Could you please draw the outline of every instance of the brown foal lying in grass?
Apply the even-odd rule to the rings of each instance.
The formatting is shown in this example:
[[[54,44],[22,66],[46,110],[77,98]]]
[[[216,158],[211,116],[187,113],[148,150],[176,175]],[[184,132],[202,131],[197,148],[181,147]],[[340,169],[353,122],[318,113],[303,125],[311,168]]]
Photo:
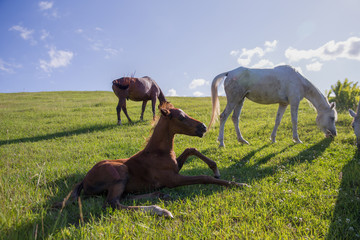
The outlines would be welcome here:
[[[192,147],[187,149],[177,158],[173,149],[174,138],[175,134],[185,134],[185,135],[202,137],[206,130],[206,126],[202,123],[192,118],[180,109],[175,108],[168,102],[159,106],[161,113],[160,119],[154,129],[153,133],[144,149],[128,159],[108,160],[104,160],[98,163],[90,170],[82,181],[80,181],[63,201],[54,205],[64,208],[70,196],[74,199],[78,198],[82,190],[87,195],[96,195],[107,191],[106,203],[113,208],[147,211],[160,216],[173,217],[170,212],[155,205],[149,206],[126,206],[121,204],[120,201],[124,193],[135,193],[158,189],[165,187],[171,188],[180,186],[196,184],[215,184],[225,186],[231,186],[242,187],[248,185],[219,179],[220,175],[216,163],[205,156]],[[198,176],[182,176],[179,172],[187,158],[192,155],[195,155],[205,162],[214,173],[214,177],[202,175]]]

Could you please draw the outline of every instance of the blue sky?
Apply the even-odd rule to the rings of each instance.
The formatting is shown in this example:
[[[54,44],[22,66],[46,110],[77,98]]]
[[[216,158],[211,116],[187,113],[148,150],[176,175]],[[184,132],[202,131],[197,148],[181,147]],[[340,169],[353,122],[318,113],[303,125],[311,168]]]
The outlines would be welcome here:
[[[273,67],[280,64],[289,64],[297,69],[323,92],[338,80],[348,79],[355,82],[360,80],[360,1],[356,0],[281,1],[191,0],[176,1],[162,0],[103,0],[66,0],[40,1],[0,0],[0,93],[77,90],[104,90],[111,91],[111,81],[117,78],[134,74],[138,77],[148,75],[156,81],[166,95],[189,96],[209,96],[211,80],[218,74],[241,66],[263,68]]]

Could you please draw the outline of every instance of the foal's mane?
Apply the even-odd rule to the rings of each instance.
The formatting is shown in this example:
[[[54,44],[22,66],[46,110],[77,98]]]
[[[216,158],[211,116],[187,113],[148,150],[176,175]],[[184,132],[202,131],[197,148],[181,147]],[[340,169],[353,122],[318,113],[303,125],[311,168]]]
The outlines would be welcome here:
[[[152,126],[149,132],[149,136],[147,137],[143,147],[147,144],[150,139],[152,135],[153,131],[158,123],[161,116],[162,115],[157,115],[153,121],[152,119],[151,126]],[[165,101],[165,102],[159,104],[158,109],[161,110],[161,109],[168,110],[172,109],[175,107],[169,102]]]
[[[165,102],[160,103],[158,107],[158,109],[160,109],[169,110],[174,108],[173,104],[172,104],[169,102],[165,101]]]

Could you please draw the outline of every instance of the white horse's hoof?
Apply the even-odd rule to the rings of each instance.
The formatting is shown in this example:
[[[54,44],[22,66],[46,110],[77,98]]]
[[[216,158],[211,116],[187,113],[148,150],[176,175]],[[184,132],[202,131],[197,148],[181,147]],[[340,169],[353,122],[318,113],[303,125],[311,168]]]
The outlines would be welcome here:
[[[294,142],[298,144],[302,144],[303,142],[299,139],[293,139]]]
[[[217,140],[220,144],[219,143],[219,147],[225,147],[224,141],[222,138],[222,140],[218,138]]]
[[[239,139],[238,141],[243,144],[245,144],[250,145],[249,142],[244,139]]]

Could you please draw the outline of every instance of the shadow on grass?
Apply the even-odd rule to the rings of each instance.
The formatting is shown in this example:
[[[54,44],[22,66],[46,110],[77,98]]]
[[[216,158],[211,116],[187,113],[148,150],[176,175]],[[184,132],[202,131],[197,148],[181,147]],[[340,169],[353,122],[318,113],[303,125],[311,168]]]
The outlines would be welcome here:
[[[277,155],[287,151],[291,148],[297,144],[293,144],[288,146],[277,152],[269,154],[260,158],[256,160],[254,164],[246,164],[255,154],[257,152],[270,145],[266,145],[256,150],[254,150],[235,162],[234,164],[229,167],[220,170],[223,177],[224,176],[239,176],[236,180],[250,184],[254,181],[257,181],[264,178],[275,174],[278,170],[279,165],[274,165],[263,167],[262,165],[267,163],[271,159]],[[328,138],[325,138],[312,146],[300,152],[295,156],[291,157],[280,163],[280,165],[286,167],[301,163],[306,161],[311,162],[315,159],[322,155],[324,151],[328,148],[332,140]]]
[[[96,125],[90,126],[77,129],[73,130],[54,133],[50,134],[31,137],[27,137],[23,138],[6,140],[0,140],[0,146],[9,144],[13,144],[31,142],[35,142],[48,140],[56,138],[67,137],[75,135],[87,134],[90,133],[103,131],[112,129],[116,128],[120,128],[122,127],[115,124],[98,124]],[[130,123],[124,124],[124,126],[129,126],[136,125],[140,123],[144,123],[144,121],[134,121]]]
[[[341,178],[341,182],[332,219],[326,239],[360,239],[360,154],[358,151],[353,157],[353,159],[346,164],[343,168],[339,176]]]

